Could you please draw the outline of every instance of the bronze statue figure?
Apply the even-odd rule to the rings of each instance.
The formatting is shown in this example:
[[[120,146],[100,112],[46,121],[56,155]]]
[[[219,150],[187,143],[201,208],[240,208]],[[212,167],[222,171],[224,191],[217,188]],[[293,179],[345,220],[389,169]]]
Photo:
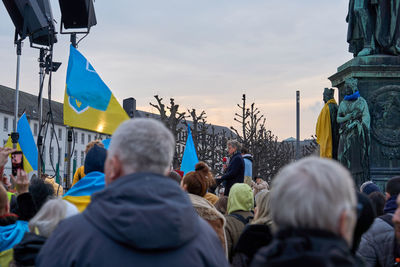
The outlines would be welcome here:
[[[337,121],[340,125],[339,132],[340,137],[339,141],[338,158],[339,161],[350,170],[357,186],[369,180],[370,173],[369,166],[370,122],[370,115],[367,102],[360,94],[357,88],[357,79],[351,78],[346,80],[345,85],[345,96],[338,109]]]
[[[400,35],[399,31],[400,23],[400,0],[349,0],[349,5],[348,14],[346,18],[348,25],[347,41],[349,44],[349,52],[353,53],[354,56],[365,56],[375,54],[381,54],[400,55]]]
[[[323,100],[325,104],[318,118],[316,129],[316,135],[320,150],[320,156],[323,157],[337,159],[338,139],[338,125],[336,120],[337,116],[338,107],[336,102],[334,98],[334,89],[325,88],[323,94]]]

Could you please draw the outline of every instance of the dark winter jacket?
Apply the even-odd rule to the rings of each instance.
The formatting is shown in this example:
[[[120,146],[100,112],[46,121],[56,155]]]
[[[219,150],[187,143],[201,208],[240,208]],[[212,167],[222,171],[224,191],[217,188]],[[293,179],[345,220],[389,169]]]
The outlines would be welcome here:
[[[35,266],[35,260],[40,250],[46,241],[46,237],[34,234],[35,233],[26,232],[21,242],[14,247],[13,252],[14,258],[14,262],[19,266]]]
[[[136,173],[118,179],[101,191],[92,195],[92,200],[85,211],[81,214],[62,221],[45,244],[37,258],[36,266],[184,266],[228,266],[224,251],[216,234],[206,221],[199,217],[193,207],[188,197],[173,180],[160,175],[149,173]]]
[[[394,258],[393,251],[394,249],[395,235],[393,226],[387,222],[391,222],[393,214],[397,208],[396,199],[397,196],[392,196],[385,204],[385,216],[389,216],[386,222],[382,216],[375,218],[375,219],[371,227],[364,234],[361,239],[359,247],[357,251],[357,255],[363,259],[366,263],[366,267],[374,267],[379,264],[379,266],[384,267],[393,266]]]
[[[269,246],[260,249],[253,259],[251,267],[271,266],[290,267],[296,266],[329,267],[350,267],[357,266],[355,257],[351,254],[350,249],[344,239],[330,232],[319,230],[300,230],[288,229],[279,232]]]
[[[232,267],[244,267],[249,266],[253,258],[256,253],[260,248],[268,245],[272,240],[272,235],[270,230],[267,225],[259,224],[250,224],[244,229],[234,250],[232,262]]]
[[[236,183],[242,183],[244,182],[244,178],[245,164],[240,152],[236,152],[231,158],[226,172],[221,178],[221,180],[226,182],[225,191],[224,190],[224,195],[228,196],[230,191],[230,188]]]

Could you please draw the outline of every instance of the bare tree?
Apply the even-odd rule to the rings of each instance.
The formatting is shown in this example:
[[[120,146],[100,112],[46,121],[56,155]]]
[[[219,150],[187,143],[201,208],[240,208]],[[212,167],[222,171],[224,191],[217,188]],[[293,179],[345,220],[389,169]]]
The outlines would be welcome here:
[[[156,104],[150,103],[150,105],[157,109],[160,115],[160,120],[165,124],[168,129],[170,129],[176,141],[176,146],[173,164],[175,169],[180,165],[183,152],[180,148],[182,140],[182,127],[179,126],[185,118],[185,112],[179,112],[179,105],[175,104],[174,98],[170,98],[169,106],[166,107],[163,103],[163,98],[161,98],[157,95],[154,95],[157,102]]]

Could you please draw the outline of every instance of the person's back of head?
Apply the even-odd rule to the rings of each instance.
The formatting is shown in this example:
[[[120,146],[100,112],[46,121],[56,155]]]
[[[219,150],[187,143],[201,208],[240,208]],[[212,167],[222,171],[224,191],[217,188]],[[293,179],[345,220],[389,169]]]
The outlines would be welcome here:
[[[0,186],[0,217],[9,212],[9,201],[8,199],[7,192],[3,186],[1,184]]]
[[[185,175],[182,180],[182,185],[183,189],[187,191],[189,193],[203,197],[206,194],[207,190],[214,180],[209,168],[206,163],[202,162],[200,162],[195,165],[195,171],[190,172]]]
[[[98,146],[99,147],[104,148],[104,145],[100,139],[99,139],[91,141],[87,144],[85,149],[85,153],[88,154],[88,153],[94,146]]]
[[[88,152],[85,159],[84,166],[84,172],[86,175],[90,173],[95,171],[99,172],[104,173],[104,168],[105,162],[107,155],[107,150],[103,147],[99,146],[95,143],[94,145]]]
[[[29,188],[29,192],[31,195],[34,203],[37,210],[41,210],[40,209],[46,201],[54,195],[54,190],[53,186],[49,184],[44,182],[41,178],[34,178],[36,179],[31,179],[31,182]]]
[[[227,210],[228,198],[227,196],[221,196],[215,204],[216,209],[222,214],[226,215],[227,214]]]
[[[250,211],[254,209],[254,198],[252,190],[247,184],[243,183],[237,183],[232,186],[228,198],[227,214],[230,214],[236,211]]]
[[[255,201],[256,203],[254,221],[253,219],[252,224],[263,224],[270,225],[272,224],[270,198],[270,191],[266,190],[264,190],[260,192],[255,196]]]
[[[384,214],[384,208],[386,200],[385,201],[385,196],[380,192],[372,192],[372,193],[368,195],[368,197],[371,201],[373,206],[375,207],[376,215],[378,217]]]
[[[67,201],[60,199],[51,199],[45,203],[35,216],[29,221],[29,227],[30,231],[35,233],[37,231],[41,236],[48,237],[58,225],[60,221],[71,216],[75,215],[79,213],[77,208],[72,204]]]
[[[156,120],[148,118],[140,118],[126,121],[120,125],[114,133],[112,137],[107,155],[105,170],[106,178],[106,183],[109,184],[116,179],[122,176],[134,173],[143,172],[148,172],[162,175],[166,175],[172,162],[173,156],[175,149],[175,141],[171,132],[160,122]]]
[[[386,187],[386,193],[390,196],[387,196],[387,198],[392,197],[396,197],[400,192],[400,176],[397,176],[392,178],[387,182]]]
[[[168,173],[167,177],[168,177],[175,181],[179,184],[181,183],[182,177],[181,178],[180,174],[173,170],[172,170]]]
[[[368,181],[364,183],[360,186],[360,192],[361,192],[367,195],[367,196],[373,192],[380,192],[380,190],[378,186],[371,181]]]
[[[285,228],[314,229],[323,230],[331,232],[341,236],[351,245],[353,232],[356,220],[355,209],[356,205],[355,184],[349,172],[345,168],[335,161],[313,157],[308,157],[291,164],[283,168],[274,179],[272,183],[271,196],[271,206],[272,218],[274,222],[280,229]]]

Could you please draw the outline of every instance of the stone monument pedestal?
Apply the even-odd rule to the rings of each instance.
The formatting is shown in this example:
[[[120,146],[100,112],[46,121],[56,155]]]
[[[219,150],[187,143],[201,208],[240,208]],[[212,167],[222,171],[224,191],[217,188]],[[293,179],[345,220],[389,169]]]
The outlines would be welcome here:
[[[333,87],[337,87],[339,91],[339,102],[344,98],[344,81],[348,78],[356,78],[358,81],[358,88],[361,95],[368,103],[371,119],[370,173],[372,180],[376,183],[383,189],[386,181],[394,176],[400,175],[400,56],[372,55],[374,56],[357,57],[347,62],[338,68],[337,73],[329,77]]]

